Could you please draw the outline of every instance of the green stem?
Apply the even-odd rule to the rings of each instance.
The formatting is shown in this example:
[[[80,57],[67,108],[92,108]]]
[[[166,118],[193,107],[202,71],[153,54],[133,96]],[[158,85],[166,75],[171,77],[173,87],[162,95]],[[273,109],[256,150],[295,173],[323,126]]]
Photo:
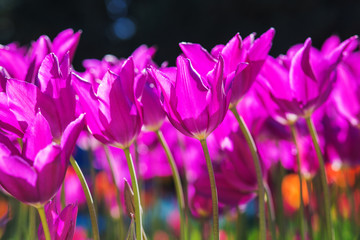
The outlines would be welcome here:
[[[285,239],[286,235],[287,235],[286,230],[287,229],[284,212],[283,203],[283,199],[281,187],[282,181],[284,177],[285,173],[284,174],[284,169],[280,162],[276,165],[275,174],[273,174],[273,179],[275,187],[275,191],[276,213],[277,219],[276,217],[277,223],[277,225],[279,229],[279,240],[281,240]]]
[[[265,213],[264,188],[262,172],[261,168],[260,161],[257,150],[257,148],[248,128],[247,127],[243,119],[238,113],[235,107],[234,107],[230,109],[234,115],[238,122],[242,132],[245,138],[251,152],[251,153],[254,163],[256,174],[258,186],[259,214],[259,239],[264,240],[266,239],[266,220]]]
[[[35,238],[36,222],[36,212],[34,207],[29,207],[29,237],[31,239],[35,239],[36,237]]]
[[[70,162],[75,171],[82,186],[86,199],[89,210],[90,217],[92,226],[93,238],[95,240],[99,240],[99,233],[97,219],[96,212],[93,200],[89,188],[87,184],[84,176],[82,172],[75,159],[74,159],[72,155],[70,158]]]
[[[186,239],[187,233],[187,228],[185,215],[185,211],[184,196],[181,181],[177,167],[174,160],[173,156],[165,139],[161,131],[162,130],[158,130],[157,129],[156,134],[165,152],[169,163],[171,167],[177,198],[179,207],[180,217],[181,239]]]
[[[119,228],[118,230],[120,233],[120,239],[124,239],[125,232],[124,227],[122,215],[122,204],[121,204],[119,188],[118,188],[115,175],[111,161],[110,156],[109,150],[108,146],[104,145],[105,155],[106,153],[106,158],[108,162],[110,168],[112,180],[116,190],[116,198],[118,206],[119,211],[119,215],[118,224]]]
[[[296,129],[294,124],[292,124],[288,127],[290,127],[293,141],[295,145],[296,149],[296,158],[298,169],[298,173],[300,192],[300,207],[299,211],[300,225],[300,232],[301,240],[305,240],[305,232],[304,215],[304,211],[303,192],[302,181],[301,166],[300,155],[300,151],[297,139],[297,134]]]
[[[95,181],[96,174],[94,166],[94,157],[93,152],[91,146],[88,150],[88,157],[90,169],[91,187],[91,192],[95,193],[95,185],[96,179]],[[94,194],[93,199],[94,206],[95,208],[96,213],[97,211],[97,203],[96,194]]]
[[[311,117],[307,117],[306,120],[307,125],[310,132],[313,143],[315,148],[319,163],[320,169],[320,175],[323,193],[324,193],[324,204],[325,218],[327,233],[328,239],[332,240],[335,238],[334,237],[331,218],[330,211],[330,198],[329,189],[327,183],[327,178],[325,173],[325,169],[323,157],[320,148],[319,143],[318,136],[316,131],[312,119],[311,121]]]
[[[28,210],[27,211],[28,206],[21,202],[17,202],[19,203],[18,209],[19,209],[18,215],[17,226],[16,234],[15,235],[17,239],[21,239],[23,237],[24,233],[24,228],[26,225],[27,214]]]
[[[264,184],[264,187],[267,201],[268,211],[268,215],[271,235],[271,239],[274,240],[278,239],[276,238],[275,221],[275,215],[274,206],[270,189],[267,184]]]
[[[49,229],[48,224],[47,222],[45,213],[44,208],[43,206],[39,206],[41,207],[37,207],[38,213],[39,213],[42,224],[45,237],[46,240],[51,240],[50,232]]]
[[[61,201],[61,206],[63,210],[66,206],[65,193],[65,178],[64,180],[61,187],[61,197],[60,195]]]
[[[142,222],[141,209],[140,194],[137,179],[135,170],[132,158],[130,153],[129,148],[124,148],[126,149],[123,149],[125,154],[129,170],[131,176],[131,180],[134,194],[135,214],[136,234],[136,238],[137,240],[141,240],[143,239],[142,230]]]
[[[218,202],[218,198],[214,173],[207,144],[205,139],[201,139],[200,142],[205,156],[207,167],[208,172],[210,180],[211,192],[212,200],[213,220],[213,234],[214,240],[219,240],[219,223]]]
[[[310,204],[307,207],[307,224],[309,240],[313,240],[314,238],[313,228],[312,223],[312,219],[313,213]],[[308,194],[308,198],[311,199],[312,195],[311,191],[312,187],[311,181],[313,180],[309,179],[307,180],[306,181],[307,188]]]
[[[237,214],[236,225],[236,230],[235,234],[236,238],[234,239],[247,239],[246,232],[247,227],[246,218],[242,212],[237,207]]]
[[[344,168],[340,169],[341,173],[342,174],[345,181],[345,193],[348,199],[349,199],[350,205],[350,220],[354,223],[356,222],[356,218],[355,213],[356,215],[355,201],[354,197],[352,193],[351,188],[348,183],[348,181],[346,177],[346,173],[344,172]],[[356,228],[354,224],[351,224],[351,229],[353,237],[354,236],[356,235]]]

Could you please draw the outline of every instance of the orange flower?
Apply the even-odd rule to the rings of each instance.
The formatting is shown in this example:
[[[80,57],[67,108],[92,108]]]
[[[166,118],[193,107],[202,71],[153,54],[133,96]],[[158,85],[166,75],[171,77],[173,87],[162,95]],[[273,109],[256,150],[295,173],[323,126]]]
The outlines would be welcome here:
[[[283,178],[282,185],[282,192],[284,203],[286,204],[294,210],[295,210],[299,209],[300,205],[300,183],[299,178],[297,174],[288,174]],[[303,195],[303,199],[304,205],[308,205],[309,201],[309,197],[306,182],[303,178],[302,181]]]
[[[360,173],[360,166],[354,167],[345,167],[337,166],[333,164],[327,164],[326,167],[326,172],[328,180],[329,183],[333,183],[342,188],[345,188],[347,184],[351,187],[353,187],[355,183],[356,177],[356,175]]]

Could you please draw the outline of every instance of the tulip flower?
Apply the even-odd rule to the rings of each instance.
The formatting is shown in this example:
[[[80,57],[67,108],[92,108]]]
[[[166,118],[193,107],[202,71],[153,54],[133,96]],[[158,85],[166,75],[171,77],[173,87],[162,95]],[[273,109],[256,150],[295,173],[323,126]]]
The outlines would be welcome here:
[[[261,74],[266,80],[265,84],[270,90],[272,100],[286,113],[293,114],[302,117],[308,117],[328,99],[336,79],[336,76],[334,71],[337,65],[342,59],[343,53],[352,42],[356,40],[356,37],[352,37],[342,43],[331,52],[327,54],[324,54],[311,47],[311,38],[307,39],[301,48],[297,47],[289,50],[288,55],[278,59],[268,58],[262,69]]]
[[[45,207],[45,212],[49,227],[51,239],[54,240],[72,240],[74,235],[78,210],[77,205],[71,204],[67,205],[59,214],[55,201],[50,201]],[[40,225],[38,230],[38,234],[39,240],[45,240],[45,237],[42,225]]]
[[[243,42],[239,34],[235,35],[225,46],[219,45],[213,48],[211,52],[212,56],[198,44],[179,44],[186,56],[193,60],[195,69],[204,74],[204,72],[209,71],[216,62],[219,55],[223,57],[224,61],[224,76],[226,79],[225,89],[231,88],[231,96],[230,109],[238,120],[240,126],[246,138],[253,155],[254,163],[257,169],[257,177],[259,185],[259,201],[260,223],[260,239],[265,239],[265,222],[264,203],[263,198],[264,192],[261,180],[262,180],[259,158],[257,155],[257,150],[253,140],[248,130],[241,117],[237,112],[236,107],[246,92],[250,89],[267,57],[268,53],[270,49],[275,32],[276,31],[272,28],[254,41],[254,34],[250,34]]]
[[[334,89],[333,96],[335,105],[337,108],[339,113],[343,116],[354,126],[360,128],[360,103],[358,95],[360,79],[359,63],[360,59],[360,53],[358,52],[348,54],[345,59],[337,68],[337,81]]]
[[[43,60],[48,54],[53,53],[58,56],[60,63],[68,53],[70,57],[70,62],[73,58],[80,38],[81,31],[75,32],[71,29],[66,29],[57,35],[52,43],[48,36],[43,35],[36,41],[32,43],[31,48],[27,49],[22,48],[15,45],[0,46],[0,66],[4,67],[12,78],[29,82],[35,83],[39,68]]]
[[[142,223],[140,207],[140,196],[135,171],[129,150],[130,145],[134,142],[140,131],[142,126],[141,115],[138,104],[135,98],[134,82],[135,76],[135,71],[133,58],[129,57],[121,67],[118,75],[109,70],[105,75],[95,94],[93,85],[75,74],[73,74],[73,86],[78,95],[81,107],[87,113],[86,118],[88,127],[93,136],[103,143],[108,144],[123,149],[126,157],[131,177],[135,195],[136,215],[135,219],[136,223],[136,233],[138,239],[142,240]]]
[[[141,129],[141,117],[137,103],[135,100],[134,87],[134,64],[131,56],[123,65],[119,75],[117,75],[109,70],[105,75],[100,85],[99,85],[96,93],[94,92],[91,84],[77,75],[73,74],[73,85],[78,95],[81,106],[86,113],[87,124],[92,134],[101,142],[106,144],[109,143],[123,149],[128,148],[136,138]]]
[[[222,151],[222,161],[216,169],[215,167],[215,175],[219,197],[219,203],[234,207],[245,204],[256,196],[256,190],[258,189],[256,175],[254,166],[252,163],[252,158],[251,153],[248,148],[244,136],[238,131],[236,132],[231,132],[228,137],[228,141],[227,146],[223,145],[224,149]],[[200,195],[210,196],[209,185],[204,177],[200,177],[195,183],[195,186]]]
[[[224,88],[225,79],[223,74],[224,68],[224,62],[222,57],[220,56],[218,61],[212,70],[205,75],[195,70],[192,65],[191,61],[183,56],[177,57],[177,69],[158,70],[153,67],[149,69],[150,74],[155,78],[161,89],[164,99],[163,105],[169,119],[173,126],[185,135],[198,139],[202,144],[206,158],[211,183],[213,206],[213,232],[215,240],[219,238],[218,221],[218,210],[216,186],[209,154],[206,142],[206,139],[216,128],[223,120],[227,111],[230,101],[230,96]]]
[[[201,75],[193,68],[190,60],[180,55],[177,59],[177,66],[176,79],[172,78],[174,69],[171,74],[152,68],[150,71],[158,82],[164,96],[164,109],[171,123],[181,132],[187,136],[193,137],[201,140],[206,138],[221,123],[225,116],[229,103],[230,97],[224,89],[223,62],[221,56],[219,61],[211,72],[207,76]]]
[[[231,105],[236,106],[244,95],[249,90],[267,57],[270,50],[275,31],[272,27],[270,29],[258,38],[259,39],[254,40],[255,34],[251,34],[243,40],[238,32],[226,45],[218,45],[213,48],[210,54],[198,44],[188,43],[180,43],[181,48],[186,57],[190,59],[195,69],[202,75],[206,74],[214,67],[220,54],[223,58],[224,62],[224,76],[226,79],[226,87],[232,89],[231,98]]]
[[[145,72],[138,76],[136,92],[136,95],[139,101],[142,113],[143,119],[143,124],[146,129],[150,131],[154,131],[155,132],[159,130],[162,125],[164,121],[166,116],[165,112],[162,107],[160,100],[160,89],[158,89],[155,79],[153,79],[151,75]]]
[[[288,54],[276,60],[269,57],[262,69],[262,74],[265,80],[265,84],[269,89],[271,98],[278,106],[285,115],[293,115],[305,118],[314,144],[319,162],[321,177],[323,192],[324,190],[327,236],[329,239],[333,239],[332,226],[330,215],[330,208],[328,188],[325,174],[324,161],[322,156],[317,134],[311,117],[314,111],[320,107],[328,98],[333,88],[334,83],[336,79],[335,69],[342,59],[343,55],[349,48],[353,49],[353,43],[357,41],[355,36],[348,39],[331,50],[325,48],[322,53],[311,47],[311,40],[309,37],[303,45],[297,45],[289,49]],[[294,139],[296,139],[296,132],[292,123],[291,127]],[[298,165],[300,165],[300,161],[298,156]],[[302,237],[304,235],[302,230]]]
[[[18,121],[22,131],[26,130],[28,123],[32,122],[39,108],[50,125],[53,137],[60,140],[62,134],[69,123],[75,119],[75,94],[70,84],[71,77],[70,72],[69,54],[65,55],[62,62],[59,62],[57,56],[51,53],[45,57],[41,64],[37,78],[38,80],[38,85],[15,79],[8,79],[6,86],[6,94],[9,108]],[[16,128],[17,128],[17,125],[12,125]]]
[[[48,202],[55,194],[59,189],[64,179],[70,156],[74,148],[77,137],[84,126],[84,116],[82,115],[67,126],[59,144],[54,142],[48,121],[44,117],[41,112],[37,112],[34,120],[28,128],[24,136],[24,145],[22,154],[16,147],[5,135],[0,135],[1,140],[0,181],[1,186],[10,194],[22,202],[35,206],[41,206]]]

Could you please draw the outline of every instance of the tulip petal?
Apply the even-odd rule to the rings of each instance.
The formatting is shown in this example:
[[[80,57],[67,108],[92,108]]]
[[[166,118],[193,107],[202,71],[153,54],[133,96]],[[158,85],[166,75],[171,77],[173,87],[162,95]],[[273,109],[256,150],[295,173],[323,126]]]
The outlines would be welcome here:
[[[213,69],[216,62],[216,61],[200,44],[186,43],[184,42],[179,44],[179,45],[185,56],[191,60],[192,64],[196,70],[197,71],[203,76],[206,76],[207,73]]]
[[[133,59],[135,66],[135,68],[139,71],[141,71],[147,67],[147,65],[151,63],[152,58],[154,55],[156,51],[156,47],[152,47],[148,48],[146,45],[142,45],[136,49],[132,54]]]
[[[61,61],[67,52],[69,51],[70,60],[72,60],[74,56],[76,49],[80,39],[81,34],[81,30],[75,33],[72,29],[66,29],[60,33],[54,38],[52,47],[53,51],[59,59]]]
[[[59,239],[66,239],[64,240],[70,239],[68,240],[73,239],[73,236],[75,231],[76,221],[78,210],[78,209],[77,205],[71,204],[70,204],[63,209],[58,217],[57,222],[57,230],[56,228],[58,240]]]
[[[10,50],[6,47],[0,46],[0,66],[4,67],[12,78],[23,80],[25,79],[26,73],[28,69],[28,67],[24,57],[20,54],[16,52]]]
[[[20,153],[19,151],[10,140],[8,137],[0,133],[0,156],[18,155],[20,155]]]
[[[52,142],[52,136],[50,127],[48,122],[41,113],[42,112],[38,112],[35,117],[34,119],[29,125],[25,133],[24,138],[24,146],[23,151],[25,155],[28,159],[35,159],[36,156],[40,150],[44,148],[49,144]]]
[[[39,69],[38,78],[41,89],[42,92],[46,92],[49,95],[55,98],[58,97],[60,87],[58,82],[60,81],[61,77],[59,62],[55,54],[51,53],[50,54],[46,56],[44,60],[43,60]]]
[[[51,126],[52,131],[58,131],[60,128],[60,123],[59,121],[60,117],[56,107],[54,108],[55,103],[50,97],[42,93],[38,87],[33,84],[13,79],[9,79],[7,85],[7,92],[9,104],[10,109],[13,111],[18,121],[22,121],[26,123],[23,124],[28,124],[32,122],[39,108],[43,115],[48,121]]]
[[[39,196],[40,197],[38,201],[41,203],[47,202],[59,189],[64,179],[66,171],[67,165],[62,162],[61,153],[61,147],[50,143],[49,145],[39,151],[35,158],[33,166],[37,173],[38,177],[36,185],[38,190]]]
[[[0,156],[0,183],[3,188],[9,193],[19,200],[25,202],[37,202],[39,197],[36,189],[37,173],[27,161],[18,156]]]
[[[74,149],[76,142],[81,131],[84,129],[85,125],[85,114],[81,114],[78,118],[71,122],[66,128],[63,134],[61,141],[61,146],[65,159],[69,159],[70,156]]]
[[[102,133],[103,129],[102,125],[99,118],[99,105],[97,96],[93,93],[92,85],[81,78],[77,74],[72,73],[72,84],[79,98],[80,103],[82,108],[86,114],[85,118],[90,131],[98,140],[104,143],[108,143],[110,141],[104,137]]]
[[[5,131],[7,132],[11,132],[15,134],[20,137],[24,136],[23,135],[23,132],[26,127],[26,126],[21,127],[14,114],[9,108],[8,103],[8,98],[6,94],[2,92],[0,92],[0,128]]]
[[[37,41],[32,44],[31,55],[31,61],[34,62],[34,68],[32,73],[29,73],[33,75],[34,76],[29,76],[28,82],[34,83],[35,77],[41,64],[41,63],[44,59],[51,51],[51,41],[48,36],[44,35],[39,37]]]
[[[329,68],[334,68],[339,62],[341,59],[343,55],[344,51],[346,51],[349,46],[352,47],[354,46],[354,42],[356,47],[358,36],[354,36],[344,41],[327,56],[328,59],[330,64]]]
[[[221,53],[222,58],[223,56],[224,64],[224,74],[225,76],[236,70],[239,63],[245,61],[245,56],[246,52],[242,48],[242,41],[241,37],[239,33],[237,33],[225,46],[222,50]]]
[[[310,58],[311,40],[309,37],[305,42],[303,47],[296,53],[292,60],[290,69],[289,76],[290,87],[293,92],[296,99],[304,104],[310,100],[316,98],[318,94],[318,83],[310,64]]]
[[[130,100],[133,103],[135,103],[135,99],[134,82],[135,75],[134,68],[134,62],[132,57],[129,57],[123,64],[121,69],[119,75],[123,89],[123,90],[126,95]]]
[[[177,76],[175,88],[176,94],[176,99],[170,99],[170,101],[176,101],[176,110],[180,115],[183,119],[190,118],[197,118],[205,109],[208,103],[205,101],[209,92],[209,87],[202,77],[196,71],[192,66],[190,60],[180,55],[177,59]]]
[[[265,60],[270,50],[272,45],[272,41],[275,34],[275,29],[271,27],[268,31],[263,34],[257,39],[254,42],[250,48],[248,54],[248,60],[250,61],[254,61]]]
[[[134,89],[130,90],[128,86],[124,87],[122,80],[125,80],[126,77],[122,79],[115,74],[108,71],[98,89],[99,105],[99,109],[103,115],[102,119],[100,114],[100,120],[107,130],[104,134],[108,134],[110,137],[126,147],[126,145],[131,144],[140,131],[141,125],[141,119],[135,104],[127,94],[132,95],[132,99],[135,99],[134,94]]]

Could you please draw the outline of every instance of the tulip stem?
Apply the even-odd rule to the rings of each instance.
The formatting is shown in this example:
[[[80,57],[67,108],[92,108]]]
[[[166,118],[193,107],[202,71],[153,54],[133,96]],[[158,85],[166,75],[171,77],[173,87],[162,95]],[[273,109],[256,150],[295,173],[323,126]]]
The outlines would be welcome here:
[[[268,220],[270,228],[271,238],[272,240],[276,240],[275,220],[275,216],[274,205],[272,198],[272,195],[269,186],[266,184],[264,184],[264,187],[267,201],[268,211]]]
[[[50,232],[49,229],[48,224],[46,218],[45,212],[44,210],[44,206],[39,206],[41,207],[37,207],[38,213],[39,213],[42,224],[45,237],[46,240],[51,240]]]
[[[305,233],[304,214],[304,209],[303,194],[302,177],[301,170],[300,151],[297,139],[297,135],[296,128],[294,124],[289,125],[289,126],[291,130],[292,138],[296,148],[296,158],[298,170],[299,185],[300,193],[300,210],[299,208],[300,232],[301,240],[305,240]]]
[[[116,190],[116,198],[118,206],[119,212],[119,216],[118,223],[119,227],[118,231],[120,232],[120,239],[123,239],[124,237],[124,233],[125,233],[123,221],[122,210],[122,204],[121,204],[119,188],[118,188],[116,179],[113,167],[111,162],[109,149],[107,145],[104,145],[104,149],[108,163],[110,168],[112,180]]]
[[[129,170],[131,178],[132,185],[134,194],[135,214],[136,235],[136,239],[139,240],[143,240],[142,227],[141,204],[140,199],[140,194],[137,179],[135,170],[132,158],[130,153],[129,148],[124,148],[126,149],[123,149],[125,154]]]
[[[34,207],[29,207],[29,237],[31,239],[35,239],[36,237],[35,238],[36,222],[36,212]]]
[[[213,240],[219,240],[219,223],[218,202],[218,198],[214,173],[207,144],[206,139],[201,139],[200,142],[205,156],[207,167],[208,172],[210,180],[211,192],[212,200],[213,220]]]
[[[65,198],[66,200],[65,193],[65,178],[64,180],[61,187],[61,193],[60,197],[61,201],[61,206],[63,210],[66,206],[66,202]]]
[[[185,210],[184,197],[181,181],[177,167],[174,160],[173,156],[165,139],[161,131],[162,130],[158,130],[157,129],[156,134],[165,152],[169,163],[171,167],[176,192],[178,201],[180,216],[181,240],[185,240],[187,235],[187,227],[185,214]]]
[[[259,156],[258,155],[257,148],[248,128],[247,127],[243,119],[238,113],[236,108],[234,107],[230,108],[230,110],[234,115],[238,122],[242,132],[245,138],[251,152],[255,168],[258,186],[258,195],[259,207],[258,205],[259,211],[259,239],[261,240],[265,240],[266,238],[266,226],[265,207],[264,195],[265,197],[264,188],[262,173]]]
[[[71,155],[70,160],[71,164],[75,171],[82,186],[86,199],[89,210],[90,217],[92,226],[93,238],[95,240],[99,240],[99,233],[97,219],[96,212],[93,200],[89,188],[87,184],[84,176],[80,168],[75,159]]]
[[[19,205],[15,207],[18,207],[18,213],[17,228],[15,232],[16,232],[15,237],[16,235],[16,239],[20,239],[23,238],[24,232],[24,227],[26,224],[27,215],[28,209],[27,211],[28,206],[25,204],[21,202],[18,202]]]
[[[319,143],[318,136],[316,131],[312,120],[311,117],[306,117],[306,122],[315,148],[319,163],[320,169],[320,177],[324,195],[325,220],[326,224],[326,229],[328,237],[327,239],[332,240],[334,239],[334,237],[331,219],[330,210],[330,196],[328,187],[327,182],[327,178],[325,173],[325,169],[323,157],[320,148]]]

